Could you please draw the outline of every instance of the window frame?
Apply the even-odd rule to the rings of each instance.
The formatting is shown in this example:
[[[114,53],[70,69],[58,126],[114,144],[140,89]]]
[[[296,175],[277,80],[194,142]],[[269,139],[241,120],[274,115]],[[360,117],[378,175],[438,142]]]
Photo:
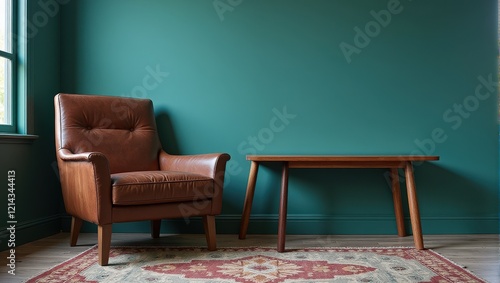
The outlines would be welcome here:
[[[30,71],[32,62],[28,58],[30,46],[27,23],[29,19],[28,6],[28,0],[12,0],[13,6],[12,10],[13,16],[12,23],[13,27],[12,38],[13,41],[14,63],[13,75],[16,76],[12,86],[13,99],[12,110],[14,114],[13,121],[14,125],[0,125],[0,144],[11,143],[20,144],[31,143],[38,139],[38,135],[34,135],[34,122],[33,118],[34,108],[33,101],[34,101],[32,84],[33,80],[33,75]]]
[[[18,133],[18,124],[19,120],[17,103],[19,99],[18,84],[19,71],[18,64],[19,50],[21,49],[19,37],[20,33],[19,24],[20,17],[19,10],[19,2],[23,2],[21,1],[11,0],[11,13],[10,18],[11,32],[10,36],[11,46],[11,52],[0,50],[0,57],[7,60],[10,60],[10,93],[5,93],[9,96],[8,100],[10,101],[9,105],[10,117],[10,124],[0,124],[0,132],[5,133]]]

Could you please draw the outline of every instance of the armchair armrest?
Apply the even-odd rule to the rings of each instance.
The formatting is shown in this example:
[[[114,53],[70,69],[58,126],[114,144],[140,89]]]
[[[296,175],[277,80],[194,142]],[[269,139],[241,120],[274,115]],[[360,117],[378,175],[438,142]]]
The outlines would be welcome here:
[[[112,214],[111,213],[111,178],[108,159],[102,153],[96,152],[90,152],[74,154],[67,149],[59,149],[57,153],[60,176],[60,180],[66,209],[70,215],[98,224],[106,224],[111,223]]]
[[[194,155],[170,155],[162,150],[160,153],[159,163],[160,161],[160,170],[179,171],[195,173],[216,179],[221,176],[218,176],[219,172],[224,173],[226,163],[230,158],[229,154],[223,153],[200,154]]]
[[[100,160],[98,159],[106,159],[106,158],[102,153],[96,152],[87,152],[75,154],[68,150],[63,148],[58,150],[58,154],[62,161],[85,161],[90,162],[94,161],[95,162]]]
[[[217,215],[221,213],[222,203],[222,195],[224,184],[225,170],[227,161],[230,159],[230,155],[225,153],[200,154],[196,155],[170,155],[162,150],[159,158],[160,166],[160,170],[180,171],[200,174],[214,179],[214,195],[212,201],[211,215]]]

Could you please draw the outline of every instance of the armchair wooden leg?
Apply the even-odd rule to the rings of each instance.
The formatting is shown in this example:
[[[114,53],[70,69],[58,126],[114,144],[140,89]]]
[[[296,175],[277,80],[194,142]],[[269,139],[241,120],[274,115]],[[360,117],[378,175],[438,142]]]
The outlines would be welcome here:
[[[151,220],[151,237],[154,238],[159,238],[160,234],[161,223],[161,219],[159,220]]]
[[[209,252],[210,251],[215,251],[216,249],[216,233],[215,216],[213,215],[204,215],[203,218],[204,228],[208,247]]]
[[[111,241],[112,228],[112,224],[109,224],[105,225],[98,225],[98,251],[99,265],[104,266],[108,265],[109,256]]]
[[[72,217],[70,242],[70,246],[76,246],[76,245],[81,227],[83,223],[82,219],[74,217]]]

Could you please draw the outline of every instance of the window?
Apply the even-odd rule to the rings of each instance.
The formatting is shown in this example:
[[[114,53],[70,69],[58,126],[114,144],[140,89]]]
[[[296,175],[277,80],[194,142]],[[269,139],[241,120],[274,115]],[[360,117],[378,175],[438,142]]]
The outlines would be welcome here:
[[[16,50],[17,50],[15,33],[16,35],[16,9],[14,0],[2,0],[0,3],[0,132],[10,132],[12,133],[16,131],[16,87],[16,60]]]

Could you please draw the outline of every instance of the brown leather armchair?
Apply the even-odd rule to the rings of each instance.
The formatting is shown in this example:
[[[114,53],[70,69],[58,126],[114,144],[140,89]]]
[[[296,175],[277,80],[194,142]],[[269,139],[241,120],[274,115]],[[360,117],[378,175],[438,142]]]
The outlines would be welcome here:
[[[159,238],[161,219],[202,216],[209,251],[216,249],[216,233],[215,216],[221,213],[223,186],[226,163],[231,157],[226,153],[191,155],[169,155],[162,149],[157,131],[152,101],[148,99],[141,99],[93,95],[59,94],[54,97],[55,111],[55,136],[56,152],[65,209],[72,218],[70,245],[75,247],[83,220],[98,224],[98,243],[99,265],[108,265],[112,228],[112,223],[151,220],[151,237]]]

